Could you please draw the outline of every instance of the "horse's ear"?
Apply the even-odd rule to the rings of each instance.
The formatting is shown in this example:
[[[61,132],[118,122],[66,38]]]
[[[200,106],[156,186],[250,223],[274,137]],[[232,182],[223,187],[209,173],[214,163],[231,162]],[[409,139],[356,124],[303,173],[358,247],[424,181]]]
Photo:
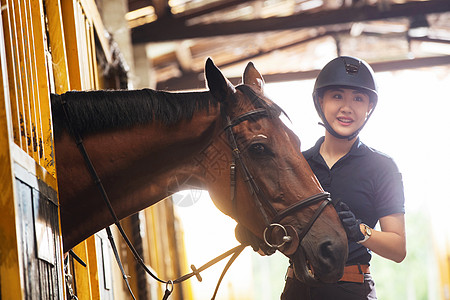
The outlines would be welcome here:
[[[219,101],[222,102],[229,96],[235,92],[235,89],[232,83],[226,78],[224,76],[217,66],[214,63],[211,58],[207,58],[205,66],[205,74],[208,87],[213,96]]]
[[[251,85],[257,88],[262,92],[264,91],[264,86],[265,82],[262,76],[259,72],[254,66],[253,62],[249,62],[246,67],[243,76],[243,83],[249,85]]]

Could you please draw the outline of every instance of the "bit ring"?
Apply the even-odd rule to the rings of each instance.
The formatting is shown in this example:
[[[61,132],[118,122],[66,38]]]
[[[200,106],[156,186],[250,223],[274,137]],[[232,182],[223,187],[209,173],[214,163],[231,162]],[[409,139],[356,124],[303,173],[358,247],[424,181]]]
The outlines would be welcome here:
[[[269,247],[278,249],[280,248],[292,240],[292,237],[288,235],[288,233],[285,227],[282,225],[278,223],[272,223],[265,228],[263,235],[264,241]],[[281,244],[275,245],[269,242],[269,239],[267,238],[267,234],[270,228],[270,234],[272,231],[274,227],[278,227],[282,229],[284,233]]]

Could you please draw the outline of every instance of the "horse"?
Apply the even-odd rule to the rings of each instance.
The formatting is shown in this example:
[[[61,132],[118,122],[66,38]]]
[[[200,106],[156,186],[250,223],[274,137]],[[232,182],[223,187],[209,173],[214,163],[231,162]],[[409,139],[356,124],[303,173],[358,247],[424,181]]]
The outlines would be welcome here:
[[[128,90],[70,91],[60,95],[52,95],[51,100],[63,246],[65,252],[96,232],[114,223],[114,219],[106,207],[73,137],[74,131],[79,134],[108,196],[117,218],[121,219],[150,206],[178,191],[194,187],[208,190],[213,202],[220,211],[236,220],[238,224],[269,246],[282,252],[293,262],[296,277],[303,282],[336,282],[342,275],[347,253],[347,241],[345,232],[334,208],[328,204],[329,200],[300,151],[300,140],[280,119],[282,109],[264,95],[264,78],[250,61],[245,69],[242,84],[235,86],[226,78],[209,57],[205,65],[205,75],[208,89],[190,92],[171,92],[148,89]]]

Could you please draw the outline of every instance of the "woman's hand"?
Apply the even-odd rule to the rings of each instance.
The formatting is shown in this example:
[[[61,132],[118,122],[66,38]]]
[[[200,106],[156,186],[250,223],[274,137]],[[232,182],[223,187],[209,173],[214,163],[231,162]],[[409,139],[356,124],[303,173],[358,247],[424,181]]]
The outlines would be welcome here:
[[[360,230],[361,220],[357,219],[356,218],[349,208],[344,202],[340,202],[337,210],[339,218],[340,218],[347,235],[348,240],[356,242],[364,240],[365,236]]]
[[[372,251],[383,257],[399,263],[406,257],[406,244],[405,227],[404,214],[399,214],[390,215],[380,218],[379,222],[380,222],[381,231],[379,231],[372,229],[372,234],[367,240],[360,243]],[[337,211],[348,237],[350,241],[358,242],[363,241],[365,237],[361,230],[361,220],[357,219],[346,204],[340,201]]]

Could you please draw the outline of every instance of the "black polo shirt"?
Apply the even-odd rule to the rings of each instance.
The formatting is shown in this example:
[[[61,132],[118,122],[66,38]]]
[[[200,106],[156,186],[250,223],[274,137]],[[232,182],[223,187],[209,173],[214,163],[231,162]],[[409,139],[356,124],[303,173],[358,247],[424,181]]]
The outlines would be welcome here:
[[[321,137],[317,142],[315,146],[302,153],[326,192],[330,193],[333,201],[340,200],[346,203],[359,220],[373,228],[381,217],[397,213],[405,213],[404,202],[404,197],[402,177],[394,161],[386,155],[365,145],[357,139],[347,154],[335,163],[330,170],[319,151],[325,137]],[[349,254],[347,265],[360,263],[368,264],[371,258],[370,250],[363,246],[354,242],[349,242]]]

